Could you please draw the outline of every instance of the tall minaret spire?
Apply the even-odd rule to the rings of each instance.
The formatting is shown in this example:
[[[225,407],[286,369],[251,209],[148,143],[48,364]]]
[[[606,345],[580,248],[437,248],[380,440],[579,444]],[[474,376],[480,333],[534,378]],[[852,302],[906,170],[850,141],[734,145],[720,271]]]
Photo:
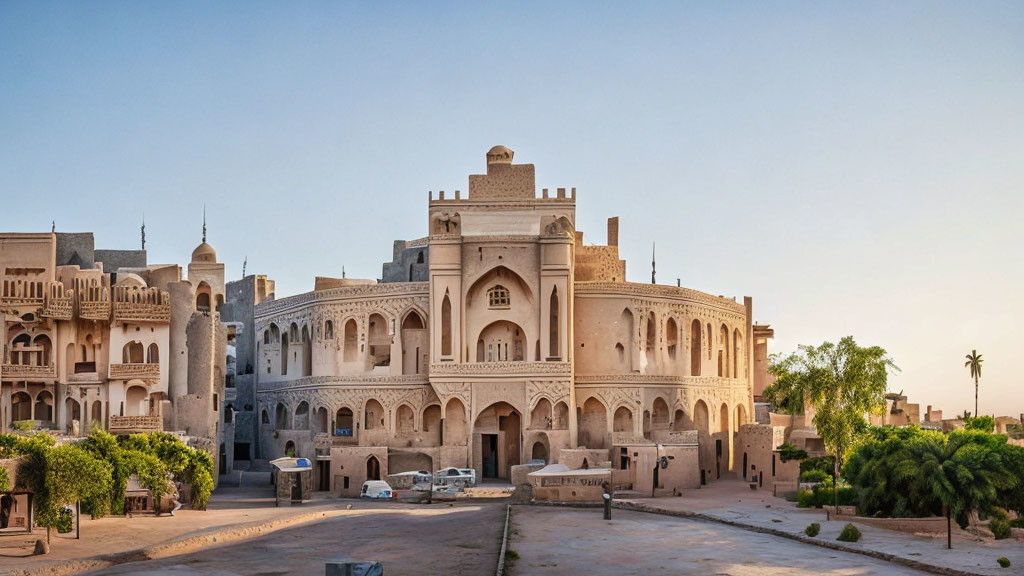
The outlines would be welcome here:
[[[207,238],[206,215],[205,205],[204,203],[203,212],[203,217],[202,238],[202,242],[206,244]]]
[[[656,245],[652,241],[652,278],[651,283],[654,284],[656,283],[655,277],[656,277],[655,251]]]
[[[145,251],[146,238],[144,213],[143,213],[141,229],[141,249]]]

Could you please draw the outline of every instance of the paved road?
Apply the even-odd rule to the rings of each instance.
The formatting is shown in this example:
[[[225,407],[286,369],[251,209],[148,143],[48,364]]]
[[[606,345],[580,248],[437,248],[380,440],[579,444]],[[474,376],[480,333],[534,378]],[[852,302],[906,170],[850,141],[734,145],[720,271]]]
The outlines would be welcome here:
[[[216,575],[221,576],[237,575],[256,576],[299,575],[322,576],[326,560],[345,554],[357,560],[374,560],[382,562],[387,576],[435,574],[473,575],[492,573],[496,566],[505,514],[505,503],[479,503],[438,504],[418,507],[397,505],[359,511],[354,509],[353,514],[287,529],[244,542],[165,559],[131,563],[105,569],[94,574],[146,575],[155,573],[172,576]]]
[[[684,574],[745,576],[818,575],[849,576],[888,575],[918,575],[923,573],[860,555],[829,550],[770,535],[760,534],[709,522],[614,509],[612,522],[604,521],[600,509],[574,509],[514,506],[512,513],[512,535],[509,547],[518,555],[510,571],[512,575],[554,575],[583,574],[597,576]]]

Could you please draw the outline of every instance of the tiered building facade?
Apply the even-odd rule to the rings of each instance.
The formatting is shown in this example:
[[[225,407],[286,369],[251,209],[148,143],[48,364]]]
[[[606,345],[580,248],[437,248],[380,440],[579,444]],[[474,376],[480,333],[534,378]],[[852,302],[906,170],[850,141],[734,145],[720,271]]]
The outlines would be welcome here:
[[[193,253],[186,280],[178,265],[148,265],[145,250],[94,250],[92,234],[43,233],[30,234],[0,233],[0,260],[3,357],[0,366],[0,430],[38,428],[55,430],[74,436],[86,435],[97,424],[116,434],[157,430],[180,431],[218,459],[219,418],[226,366],[226,330],[217,313],[224,300],[224,265],[218,262],[214,249],[204,241]]]
[[[512,164],[513,152],[499,145],[488,152],[486,174],[469,176],[468,195],[430,194],[427,239],[396,243],[394,261],[385,265],[381,282],[318,278],[313,292],[255,304],[253,370],[260,451],[265,459],[289,453],[317,459],[317,487],[344,495],[356,494],[364,480],[398,472],[455,466],[476,468],[478,477],[511,479],[513,466],[535,459],[571,466],[611,466],[617,486],[651,491],[690,487],[719,478],[734,468],[733,451],[740,426],[753,419],[754,335],[751,298],[737,301],[680,287],[627,282],[618,250],[618,219],[609,219],[606,246],[585,245],[575,222],[576,189],[536,190],[533,164]]]

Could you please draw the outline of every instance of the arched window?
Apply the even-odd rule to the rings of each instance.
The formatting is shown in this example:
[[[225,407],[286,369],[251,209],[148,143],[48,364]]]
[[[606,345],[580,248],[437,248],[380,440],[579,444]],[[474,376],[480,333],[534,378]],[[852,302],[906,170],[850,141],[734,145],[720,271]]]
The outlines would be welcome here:
[[[142,344],[136,341],[126,343],[123,349],[123,363],[141,364],[143,361],[144,350]]]
[[[452,356],[452,317],[451,302],[447,291],[442,302],[441,317],[441,355],[449,357]]]
[[[330,340],[334,339],[334,334],[333,321],[328,319],[325,323],[325,339]]]
[[[489,308],[506,308],[510,307],[510,298],[508,289],[500,285],[496,285],[487,291],[488,303]]]
[[[156,343],[151,343],[147,350],[147,363],[154,364],[159,363],[159,352],[158,347]]]
[[[270,334],[269,330],[265,330],[263,336],[264,344],[269,346],[270,342]]]
[[[559,315],[559,299],[557,293],[557,286],[552,291],[550,302],[549,321],[550,325],[549,330],[549,356],[554,359],[560,358]]]
[[[702,344],[701,340],[702,336],[701,321],[694,319],[691,325],[691,340],[690,344],[691,350],[691,361],[690,376],[700,376],[701,370],[701,352]]]
[[[210,294],[206,292],[202,292],[197,295],[196,304],[196,309],[200,311],[204,311],[208,312],[210,309]]]

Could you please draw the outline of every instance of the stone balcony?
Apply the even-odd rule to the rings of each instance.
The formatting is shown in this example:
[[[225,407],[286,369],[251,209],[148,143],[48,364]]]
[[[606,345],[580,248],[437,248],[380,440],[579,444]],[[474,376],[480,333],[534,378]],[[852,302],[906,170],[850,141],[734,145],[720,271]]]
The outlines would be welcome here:
[[[157,363],[136,363],[134,364],[111,364],[109,367],[109,378],[118,380],[141,379],[160,379],[160,365]]]
[[[429,374],[432,380],[436,378],[455,379],[466,377],[474,378],[485,377],[494,377],[503,378],[513,376],[531,376],[536,375],[568,377],[571,373],[571,363],[565,362],[497,361],[499,362],[480,362],[458,363],[441,362],[431,364]]]
[[[124,434],[150,432],[163,430],[162,421],[161,417],[157,416],[109,416],[109,432],[113,434]]]
[[[113,307],[113,320],[119,322],[148,322],[169,323],[171,313],[169,300],[163,304],[131,302],[114,302]]]
[[[69,294],[66,296],[57,298],[52,297],[48,299],[40,313],[41,316],[48,318],[59,320],[71,320],[73,312],[73,296]]]
[[[78,314],[79,318],[87,320],[109,321],[111,310],[111,302],[103,300],[84,301],[80,300],[78,304]]]
[[[3,364],[0,368],[0,376],[4,380],[51,380],[56,378],[56,371],[54,365],[45,366],[27,365]]]

